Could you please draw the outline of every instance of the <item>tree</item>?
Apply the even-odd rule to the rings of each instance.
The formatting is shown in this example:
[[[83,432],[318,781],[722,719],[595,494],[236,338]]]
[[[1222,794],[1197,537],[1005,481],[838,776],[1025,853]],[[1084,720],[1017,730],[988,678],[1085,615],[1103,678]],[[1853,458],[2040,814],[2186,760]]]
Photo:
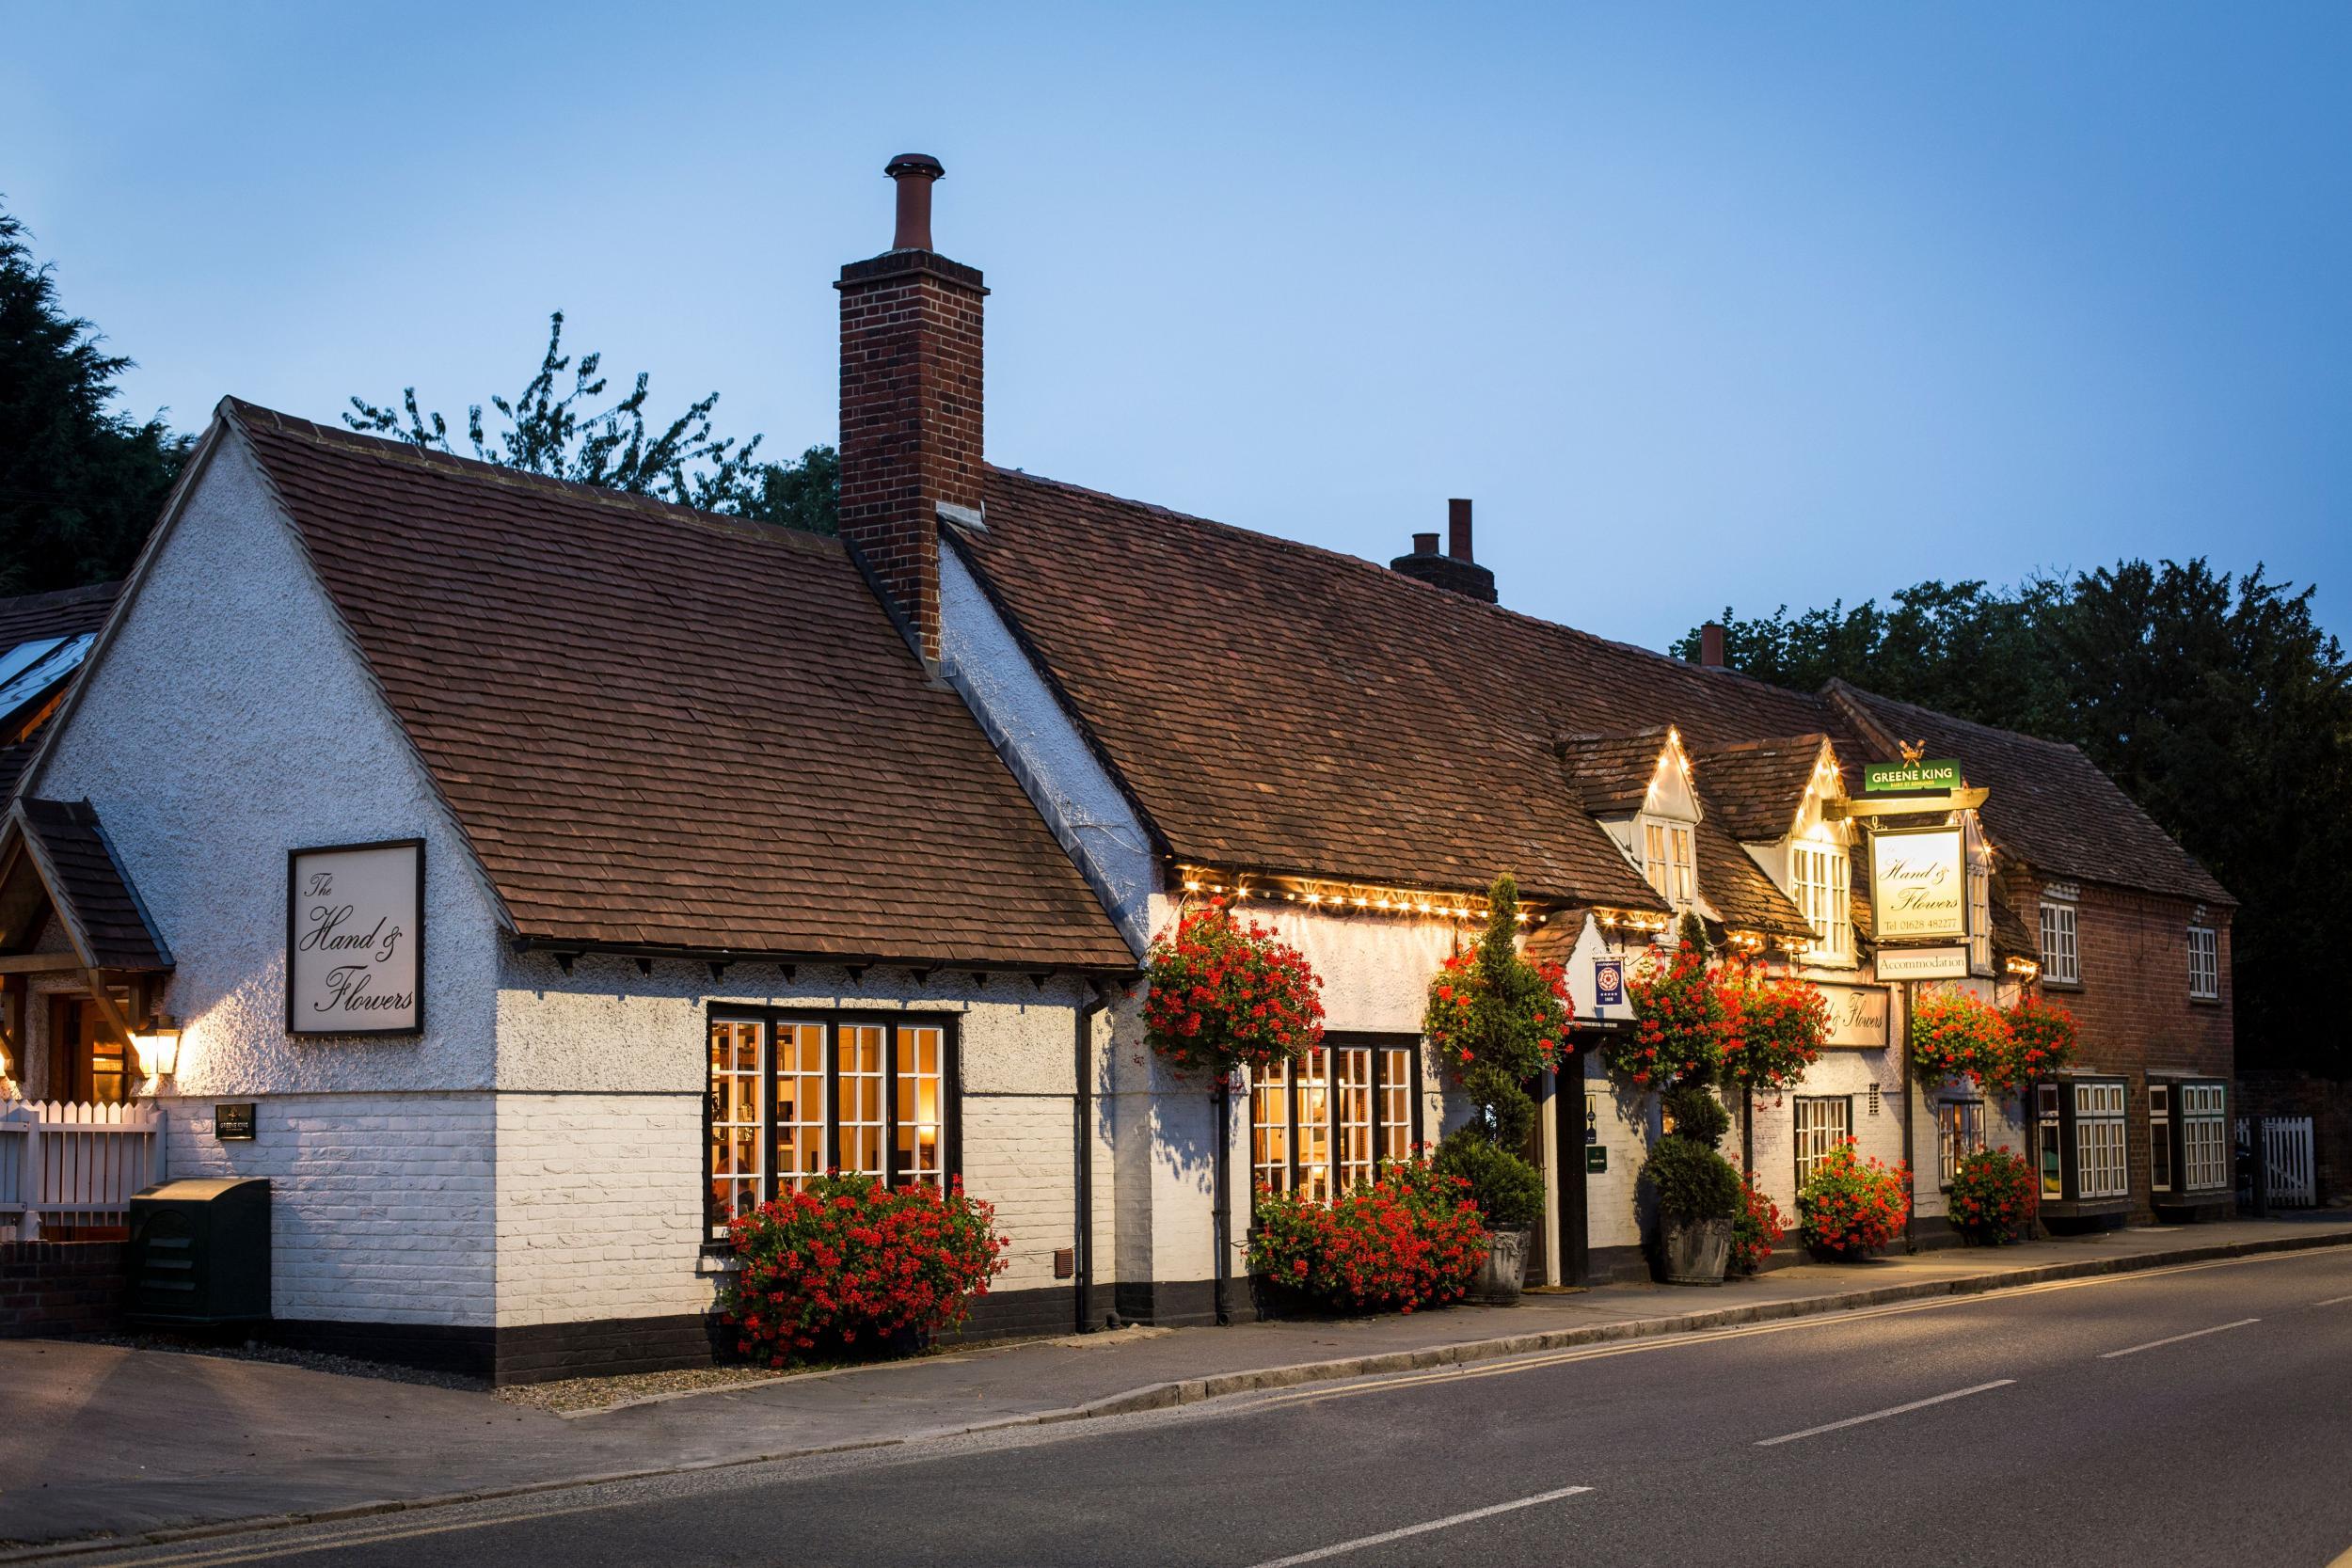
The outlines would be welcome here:
[[[2235,578],[2199,561],[2126,562],[2061,578],[2036,578],[2009,592],[1931,582],[1897,594],[1886,610],[1874,601],[1740,622],[1725,612],[1727,658],[1735,666],[1784,685],[1814,689],[1831,676],[1971,720],[2076,745],[2243,902],[2233,925],[2233,989],[2241,1059],[2249,1065],[2298,1066],[2351,1074],[2330,987],[2334,906],[2352,879],[2352,672],[2340,642],[2313,621],[2312,590],[2270,582],[2262,567]],[[1694,656],[1695,629],[1674,651]]]
[[[639,372],[628,394],[600,410],[594,406],[609,390],[598,353],[582,354],[576,362],[561,349],[564,315],[559,309],[550,316],[550,338],[538,371],[514,399],[493,394],[489,404],[506,423],[495,436],[486,428],[483,404],[469,405],[466,432],[476,458],[493,464],[826,534],[836,531],[838,457],[830,446],[812,446],[794,463],[761,462],[759,435],[741,442],[715,436],[712,415],[720,394],[712,391],[658,430],[648,420],[649,373]],[[431,450],[452,451],[447,419],[420,411],[415,387],[408,387],[397,410],[354,396],[343,421],[354,430],[381,435]],[[570,385],[559,394],[558,386],[568,372]]]
[[[101,351],[102,339],[88,321],[63,314],[50,266],[35,262],[22,220],[0,211],[0,594],[41,592],[118,578],[128,571],[184,463],[190,442],[170,431],[160,413],[143,422],[112,408],[118,378],[133,361]]]

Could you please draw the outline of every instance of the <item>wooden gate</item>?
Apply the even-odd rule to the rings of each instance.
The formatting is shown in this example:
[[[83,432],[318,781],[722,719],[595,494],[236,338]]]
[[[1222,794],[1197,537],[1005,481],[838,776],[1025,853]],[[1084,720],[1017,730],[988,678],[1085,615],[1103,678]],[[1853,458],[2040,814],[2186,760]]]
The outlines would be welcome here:
[[[52,1101],[0,1101],[0,1227],[12,1226],[19,1240],[37,1240],[43,1227],[115,1227],[126,1223],[130,1196],[163,1179],[164,1164],[164,1113],[151,1102],[119,1104]]]
[[[2266,1200],[2273,1207],[2313,1207],[2317,1202],[2314,1126],[2312,1117],[2262,1117],[2259,1124],[2263,1158],[2260,1168],[2266,1170]],[[2235,1134],[2240,1148],[2250,1148],[2254,1130],[2248,1118],[2238,1118]]]

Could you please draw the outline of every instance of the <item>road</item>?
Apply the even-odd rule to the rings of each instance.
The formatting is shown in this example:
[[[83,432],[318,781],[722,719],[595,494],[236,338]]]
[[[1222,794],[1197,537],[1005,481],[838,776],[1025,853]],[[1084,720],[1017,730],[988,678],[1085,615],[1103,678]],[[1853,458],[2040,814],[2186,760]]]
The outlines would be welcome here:
[[[2332,1250],[2263,1257],[1254,1395],[1159,1413],[831,1458],[721,1470],[72,1560],[188,1568],[258,1562],[320,1565],[628,1564],[1202,1564],[1262,1568],[1645,1563],[2274,1564],[2324,1568],[2352,1546],[2352,1254]]]

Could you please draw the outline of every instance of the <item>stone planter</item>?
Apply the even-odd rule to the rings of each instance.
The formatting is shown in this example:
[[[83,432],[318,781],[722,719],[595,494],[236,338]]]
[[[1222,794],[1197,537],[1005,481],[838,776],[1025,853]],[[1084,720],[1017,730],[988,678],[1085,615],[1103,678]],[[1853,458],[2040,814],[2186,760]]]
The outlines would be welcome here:
[[[1488,1255],[1470,1290],[1471,1299],[1490,1305],[1505,1306],[1517,1304],[1523,1291],[1526,1254],[1531,1235],[1529,1228],[1490,1230]]]
[[[1721,1285],[1724,1280],[1735,1222],[1728,1218],[1692,1222],[1661,1218],[1659,1247],[1660,1276],[1665,1283],[1693,1285]]]

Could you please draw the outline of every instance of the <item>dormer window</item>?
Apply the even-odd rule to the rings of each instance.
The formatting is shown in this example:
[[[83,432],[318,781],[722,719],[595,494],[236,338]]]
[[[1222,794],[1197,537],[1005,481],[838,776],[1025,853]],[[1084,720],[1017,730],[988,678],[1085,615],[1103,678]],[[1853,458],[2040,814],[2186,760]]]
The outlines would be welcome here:
[[[1834,843],[1798,842],[1792,848],[1794,903],[1817,936],[1816,945],[1804,956],[1813,962],[1840,963],[1852,961],[1853,949],[1849,861],[1846,848]]]
[[[1643,861],[1645,874],[1651,886],[1679,911],[1690,908],[1696,895],[1692,824],[1645,818],[1642,823]]]

